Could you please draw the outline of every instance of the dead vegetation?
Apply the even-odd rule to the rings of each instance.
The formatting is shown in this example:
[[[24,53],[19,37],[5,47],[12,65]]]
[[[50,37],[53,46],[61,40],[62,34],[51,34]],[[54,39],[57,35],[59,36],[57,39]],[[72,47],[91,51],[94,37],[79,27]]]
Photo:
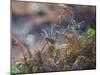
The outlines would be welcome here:
[[[22,68],[18,67],[17,67],[20,71],[20,73],[27,73],[44,72],[60,71],[71,70],[75,70],[86,69],[90,69],[95,68],[96,62],[95,55],[96,57],[95,46],[95,41],[93,36],[92,41],[88,42],[87,46],[83,47],[81,42],[84,42],[80,40],[82,39],[78,37],[80,36],[78,35],[73,32],[68,32],[66,35],[66,33],[62,36],[65,36],[65,39],[68,40],[68,44],[67,42],[64,48],[57,48],[56,44],[54,43],[55,39],[49,37],[45,38],[43,45],[42,43],[42,48],[40,49],[34,49],[31,51],[29,50],[28,45],[24,44],[26,43],[21,40],[16,39],[18,38],[12,37],[13,42],[18,46],[20,47],[22,51],[22,55],[18,57],[14,58],[17,59],[15,58],[20,58],[20,61],[24,62],[19,64],[24,66],[20,67]],[[19,65],[18,63],[17,65]]]
[[[12,61],[15,60],[12,64],[12,68],[14,65],[19,71],[13,72],[16,73],[31,73],[48,72],[63,71],[80,70],[91,69],[95,69],[96,67],[96,58],[95,37],[95,29],[90,27],[85,31],[83,31],[80,29],[81,23],[85,22],[83,21],[79,23],[76,22],[73,17],[74,14],[71,7],[69,7],[66,5],[58,5],[57,7],[55,6],[53,10],[48,11],[49,13],[44,16],[41,17],[36,14],[38,13],[33,13],[33,14],[29,12],[30,13],[24,12],[26,13],[22,12],[27,9],[25,9],[21,10],[22,11],[14,10],[14,8],[19,8],[21,9],[20,6],[14,5],[14,7],[12,7],[14,13],[18,15],[19,13],[20,15],[24,13],[24,15],[29,14],[27,15],[31,14],[33,23],[35,18],[37,19],[37,18],[41,19],[40,26],[46,22],[50,21],[51,28],[49,32],[46,31],[46,29],[41,29],[42,34],[41,32],[39,35],[43,38],[41,43],[37,43],[42,46],[39,48],[30,48],[30,45],[25,42],[27,40],[23,39],[20,39],[13,35],[12,36],[12,47],[14,44],[17,48],[16,49],[21,51],[21,54],[17,56],[14,57]],[[66,21],[68,21],[68,18],[71,18],[71,23],[67,23]],[[48,7],[45,7],[45,9],[48,9]],[[38,5],[36,6],[40,6],[42,5]],[[44,3],[43,7],[45,5]],[[63,40],[60,39],[63,38]],[[61,43],[62,41],[64,43]],[[15,48],[11,49],[14,50],[14,49]],[[24,7],[23,5],[22,8]],[[25,5],[27,5],[26,3]],[[29,10],[28,8],[27,10]],[[33,42],[32,40],[31,42]],[[61,42],[59,42],[60,40]]]

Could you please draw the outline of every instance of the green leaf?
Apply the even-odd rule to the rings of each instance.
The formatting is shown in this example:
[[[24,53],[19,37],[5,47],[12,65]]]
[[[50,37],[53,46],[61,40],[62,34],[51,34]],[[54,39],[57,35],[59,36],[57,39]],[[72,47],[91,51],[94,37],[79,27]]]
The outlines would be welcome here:
[[[12,73],[16,73],[19,72],[19,71],[16,66],[12,65],[11,67],[11,71]]]
[[[93,28],[89,28],[87,32],[90,37],[93,37],[95,34],[95,30]]]
[[[54,56],[58,56],[59,52],[60,54],[60,49],[54,48],[53,53],[54,51]]]

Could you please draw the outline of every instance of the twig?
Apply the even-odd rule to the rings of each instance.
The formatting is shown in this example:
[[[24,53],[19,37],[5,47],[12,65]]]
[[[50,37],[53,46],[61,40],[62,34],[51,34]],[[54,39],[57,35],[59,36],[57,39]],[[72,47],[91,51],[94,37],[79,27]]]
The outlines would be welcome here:
[[[27,52],[28,53],[31,58],[32,56],[32,55],[28,48],[28,47],[23,41],[16,39],[18,38],[12,37],[12,39],[15,43],[17,45],[21,47],[24,54],[24,52]]]

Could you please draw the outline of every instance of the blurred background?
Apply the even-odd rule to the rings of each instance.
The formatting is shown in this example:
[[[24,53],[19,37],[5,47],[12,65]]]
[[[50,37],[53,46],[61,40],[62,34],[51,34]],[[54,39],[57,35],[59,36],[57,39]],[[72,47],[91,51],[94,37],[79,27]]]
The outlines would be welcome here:
[[[12,1],[11,10],[11,32],[12,36],[11,34],[12,38],[13,36],[21,40],[24,40],[26,44],[28,44],[31,51],[34,48],[41,48],[41,43],[43,40],[45,36],[41,35],[42,34],[44,33],[44,29],[50,37],[50,34],[51,36],[50,32],[53,26],[57,25],[58,26],[57,30],[59,30],[60,26],[62,26],[62,25],[66,27],[67,25],[72,23],[71,19],[72,20],[73,19],[78,23],[82,21],[84,21],[84,23],[80,24],[80,28],[84,33],[88,27],[90,27],[94,29],[96,29],[96,7],[94,6],[77,5],[65,4],[46,3],[30,2],[16,1]],[[19,56],[17,55],[21,54],[21,52],[20,48],[15,45],[12,42],[12,57]],[[62,38],[62,37],[60,39],[64,40]]]

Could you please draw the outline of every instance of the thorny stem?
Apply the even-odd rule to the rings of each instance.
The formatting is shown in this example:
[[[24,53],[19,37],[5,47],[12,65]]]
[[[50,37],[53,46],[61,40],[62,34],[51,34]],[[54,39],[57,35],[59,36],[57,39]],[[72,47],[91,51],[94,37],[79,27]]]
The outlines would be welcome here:
[[[48,41],[44,40],[46,41],[41,50],[42,51],[43,51],[45,47],[48,43]]]
[[[23,52],[24,61],[25,59],[25,64],[27,64],[27,59],[24,54]]]

